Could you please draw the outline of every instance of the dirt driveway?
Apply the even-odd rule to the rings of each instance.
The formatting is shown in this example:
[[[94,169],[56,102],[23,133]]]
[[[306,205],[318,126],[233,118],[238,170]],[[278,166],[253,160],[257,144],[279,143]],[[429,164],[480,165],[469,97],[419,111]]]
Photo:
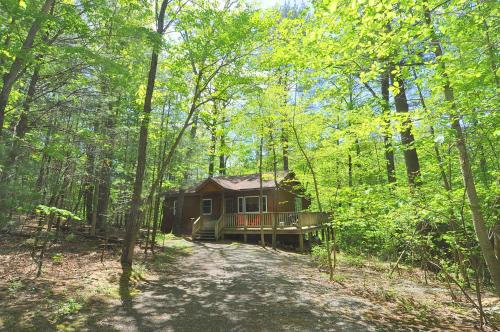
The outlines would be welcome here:
[[[64,257],[61,262],[47,259],[42,277],[34,278],[34,266],[30,257],[29,246],[10,238],[0,239],[0,326],[0,331],[183,331],[191,332],[234,331],[471,331],[477,328],[475,316],[467,306],[450,302],[448,293],[436,281],[426,285],[415,277],[415,271],[408,271],[402,275],[388,278],[387,267],[341,263],[335,273],[335,282],[329,282],[325,274],[312,264],[310,256],[239,243],[226,243],[194,242],[180,238],[168,240],[163,248],[159,248],[155,256],[145,255],[138,247],[130,287],[119,287],[121,272],[118,253],[107,252],[102,262],[94,241],[82,239],[69,243],[64,247],[52,247],[48,258],[59,252]]]
[[[261,248],[255,245],[236,244],[194,243],[190,254],[177,258],[175,264],[158,279],[139,286],[140,294],[134,297],[131,305],[118,307],[111,319],[105,319],[97,325],[107,329],[134,331],[325,331],[395,331],[421,330],[430,328],[417,321],[400,317],[392,309],[342,291],[331,283],[312,266],[307,256]],[[433,324],[433,329],[453,330],[452,326],[445,324]],[[459,325],[458,330],[466,328]]]

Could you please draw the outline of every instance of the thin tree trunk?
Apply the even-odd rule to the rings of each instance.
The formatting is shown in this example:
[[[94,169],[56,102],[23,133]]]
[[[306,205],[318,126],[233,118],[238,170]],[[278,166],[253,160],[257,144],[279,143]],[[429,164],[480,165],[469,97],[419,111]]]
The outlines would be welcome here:
[[[383,133],[384,147],[384,152],[386,163],[386,167],[388,183],[392,183],[396,182],[394,151],[392,144],[391,130],[390,115],[390,110],[389,106],[390,102],[389,95],[390,73],[390,67],[388,67],[386,71],[383,75],[381,81],[381,91],[383,107],[383,114],[385,125]]]
[[[438,59],[444,82],[443,88],[445,99],[451,105],[452,127],[455,132],[455,142],[459,155],[461,170],[464,184],[470,207],[475,232],[484,258],[492,279],[495,289],[496,295],[500,297],[500,261],[495,257],[495,253],[492,245],[489,239],[488,232],[484,219],[479,198],[477,192],[468,154],[466,142],[455,103],[453,90],[446,72],[446,64],[441,60],[443,53],[440,42],[433,30],[433,42],[436,46],[435,51],[436,58]],[[425,14],[428,25],[433,29],[431,15],[429,10],[425,7]]]
[[[283,171],[288,173],[289,169],[289,139],[287,130],[289,121],[286,115],[283,115],[281,121],[281,133],[282,153]],[[284,77],[280,75],[279,79],[278,84],[282,84],[284,91],[284,97],[282,103],[283,107],[287,105],[288,92],[287,79],[288,74],[285,70]]]
[[[184,200],[185,192],[187,185],[189,177],[189,169],[185,169],[183,176],[183,182],[179,191],[179,194],[176,205],[176,214],[173,225],[172,232],[175,235],[181,235],[182,213],[184,205]],[[196,137],[198,125],[198,119],[197,117],[191,128],[190,134],[191,144],[186,154],[185,160],[189,163],[191,161],[194,151],[193,144]]]
[[[209,156],[209,158],[208,177],[213,177],[215,170],[215,161],[216,147],[217,141],[215,133],[216,130],[215,127],[211,127],[209,131],[210,131],[211,138],[211,142]],[[212,125],[215,126],[215,124]]]
[[[219,175],[226,175],[226,160],[225,151],[226,147],[225,136],[226,135],[222,134],[220,136],[220,142],[219,161]]]
[[[263,151],[263,145],[264,141],[263,137],[264,135],[262,132],[261,135],[259,150],[259,216],[260,226],[261,244],[264,249],[266,245],[263,226],[263,201],[262,203],[263,197],[263,183],[262,185],[263,180],[262,177],[263,177],[262,173],[263,171],[262,167]]]
[[[130,209],[126,217],[126,232],[122,250],[121,263],[124,270],[129,270],[132,266],[135,246],[139,225],[140,206],[142,202],[142,189],[145,172],[148,134],[149,125],[152,108],[152,100],[155,83],[158,59],[159,48],[155,47],[152,52],[143,112],[143,117],[141,121],[140,129],[136,171],[132,197],[130,204]],[[166,8],[169,1],[163,0],[160,7],[157,24],[157,35],[161,38],[164,32],[164,20]]]
[[[458,236],[458,229],[457,220],[451,203],[452,199],[452,189],[451,184],[446,175],[446,173],[438,142],[435,139],[435,134],[433,126],[430,126],[429,130],[432,138],[434,142],[434,150],[436,158],[438,165],[440,175],[443,182],[443,186],[446,191],[448,200],[450,201],[448,212],[449,214],[449,224],[450,228],[455,234],[455,236]],[[468,287],[470,287],[470,282],[467,270],[464,264],[464,258],[462,253],[459,248],[454,251],[454,257],[456,262],[458,266],[463,279]],[[419,84],[415,83],[418,93],[421,105],[426,112],[428,111],[426,104],[425,99]],[[416,81],[417,75],[413,68],[413,75]]]
[[[111,185],[112,181],[111,176],[113,165],[112,166],[114,142],[114,132],[115,122],[112,104],[110,103],[107,110],[108,114],[107,114],[103,129],[103,133],[107,140],[103,147],[102,158],[100,162],[99,179],[99,195],[96,209],[97,211],[97,227],[102,229],[107,222],[109,200],[110,202]]]
[[[92,200],[93,208],[91,216],[91,235],[94,236],[96,235],[97,219],[98,219],[97,210],[96,206],[97,206],[100,188],[100,184],[98,179],[96,179],[94,186],[94,190]]]
[[[217,101],[213,100],[215,101],[212,101],[213,107],[213,114],[212,112],[213,119],[209,124],[209,130],[211,137],[211,143],[209,153],[209,160],[208,175],[209,177],[213,177],[215,170],[216,147],[217,145],[217,138],[216,134],[217,130],[217,123],[219,111],[217,107]]]
[[[156,237],[158,226],[160,211],[161,199],[161,195],[157,193],[155,201],[153,219],[153,225],[151,239],[151,252],[154,253],[154,249],[156,242]],[[166,153],[167,143],[167,135],[161,135],[160,142],[158,149],[158,159],[157,172],[159,181],[159,188],[162,188],[163,180],[163,174],[158,174],[162,166],[163,158],[160,158]],[[162,132],[165,126],[165,104],[162,110],[161,126]],[[170,102],[169,104],[169,112],[170,110]],[[163,144],[161,141],[163,137]]]
[[[39,13],[31,26],[18,54],[14,60],[8,72],[4,75],[2,88],[0,92],[0,141],[4,122],[5,111],[13,85],[19,77],[19,74],[25,62],[26,56],[32,48],[35,38],[46,16],[54,5],[54,0],[45,0]]]
[[[495,253],[492,245],[489,239],[488,232],[481,209],[480,201],[476,189],[468,154],[464,135],[458,118],[455,115],[451,126],[455,132],[456,144],[459,154],[461,169],[464,183],[471,211],[475,231],[482,253],[487,265],[494,284],[497,296],[500,296],[500,261],[495,257]],[[445,87],[448,102],[453,100],[451,88],[447,83]]]
[[[273,176],[275,188],[273,191],[273,201],[272,199],[273,205],[272,212],[276,212],[277,210],[276,205],[277,207],[277,192],[279,185],[277,179],[277,163],[276,148],[274,139],[272,135],[272,133],[270,133],[270,138],[272,146],[273,160]],[[273,214],[272,225],[272,247],[275,251],[276,250],[277,234],[277,224],[276,215]]]
[[[313,177],[313,182],[317,204],[318,204],[318,211],[323,212],[319,194],[318,182],[317,180],[315,171],[311,161],[308,156],[301,144],[298,135],[297,131],[295,127],[295,122],[293,118],[291,128],[295,138],[298,147],[302,155],[306,161],[306,164]],[[327,226],[326,238],[327,256],[329,269],[329,273],[330,281],[334,280],[333,279],[333,275],[334,271],[332,259],[331,257],[332,251],[330,243],[330,230],[331,228],[333,233],[333,228]]]
[[[22,152],[21,144],[20,140],[24,138],[28,130],[28,122],[27,115],[29,111],[32,99],[35,93],[36,85],[39,78],[39,73],[40,67],[38,64],[35,68],[31,77],[30,82],[23,105],[23,109],[19,119],[14,129],[14,137],[8,155],[7,159],[3,167],[0,171],[0,183],[6,184],[9,179],[12,176],[16,178],[15,166],[18,158]]]
[[[92,145],[88,145],[87,149],[86,164],[86,172],[85,179],[86,177],[84,188],[85,186],[84,192],[85,208],[86,214],[85,218],[88,225],[92,225],[92,215],[94,208],[93,201],[94,185],[95,179],[94,181],[95,157],[95,147]]]
[[[286,132],[285,128],[282,128],[282,135],[281,142],[282,140],[283,166],[283,171],[287,172],[289,169],[289,156],[288,158],[289,152],[289,147],[288,136]]]
[[[200,85],[202,73],[198,72],[193,98],[191,105],[190,110],[187,117],[184,122],[183,126],[177,136],[167,155],[162,162],[160,170],[159,170],[157,179],[153,183],[150,189],[150,196],[148,197],[148,201],[152,201],[152,196],[157,192],[155,191],[159,188],[160,180],[162,180],[166,170],[170,163],[172,159],[177,148],[181,141],[185,131],[189,126],[191,120],[197,109],[197,105],[198,99],[200,95]]]

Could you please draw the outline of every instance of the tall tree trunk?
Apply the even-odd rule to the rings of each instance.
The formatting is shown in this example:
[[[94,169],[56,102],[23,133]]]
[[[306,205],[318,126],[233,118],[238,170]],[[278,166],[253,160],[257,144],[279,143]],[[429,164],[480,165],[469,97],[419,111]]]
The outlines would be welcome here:
[[[45,136],[42,158],[38,176],[36,181],[35,186],[37,192],[41,193],[40,201],[45,202],[46,196],[46,185],[45,187],[46,177],[47,177],[45,173],[51,161],[51,157],[47,154],[47,149],[49,145],[53,129],[53,126],[49,126],[49,127]]]
[[[30,83],[28,88],[26,97],[23,103],[23,109],[17,124],[15,128],[15,135],[20,139],[24,138],[29,128],[28,117],[30,110],[32,101],[36,91],[36,85],[38,82],[40,75],[41,64],[37,64],[35,67],[32,75],[30,81]]]
[[[28,115],[33,97],[35,93],[39,75],[40,66],[38,64],[35,68],[31,77],[25,99],[23,103],[23,108],[19,119],[14,129],[14,135],[10,149],[5,163],[2,170],[0,170],[0,183],[6,184],[12,173],[15,179],[15,167],[18,158],[22,152],[22,148],[20,140],[24,138],[28,130]],[[0,195],[2,195],[1,191]],[[1,197],[0,201],[2,201]]]
[[[186,189],[189,177],[189,169],[185,169],[183,176],[183,182],[179,191],[179,194],[176,205],[176,214],[174,220],[172,231],[173,235],[181,235],[182,213],[184,206],[185,189]],[[198,119],[197,117],[191,128],[190,133],[191,144],[186,154],[185,159],[188,164],[191,160],[194,152],[193,144],[196,137],[198,125]]]
[[[158,60],[159,47],[154,47],[152,52],[149,72],[144,104],[143,115],[141,122],[138,146],[137,163],[132,197],[129,211],[126,217],[126,232],[122,250],[121,261],[122,267],[126,270],[132,267],[135,246],[138,230],[140,225],[139,220],[140,208],[142,201],[142,189],[145,172],[148,134],[149,125],[152,108],[152,99],[155,83]],[[162,38],[164,31],[164,21],[166,8],[169,1],[163,0],[160,7],[157,24],[157,35]]]
[[[217,141],[215,123],[211,126],[210,130],[211,140],[209,155],[209,160],[208,175],[209,177],[213,177],[215,170],[215,163],[216,147]]]
[[[390,107],[389,109],[390,101],[389,96],[390,74],[390,69],[389,65],[386,71],[382,76],[381,81],[381,91],[383,107],[383,114],[385,125],[383,133],[384,147],[384,152],[386,163],[386,168],[388,183],[392,183],[396,182],[394,151],[392,144],[391,130],[390,115]]]
[[[446,191],[448,200],[452,202],[452,190],[451,183],[448,179],[441,154],[439,144],[435,139],[435,134],[434,127],[430,126],[429,130],[434,143],[434,150],[439,170],[440,176],[443,182],[443,186]],[[464,264],[464,256],[460,249],[454,249],[454,257],[456,262],[459,267],[462,277],[468,287],[470,287],[470,282],[466,267]],[[454,210],[452,204],[449,204],[448,210],[449,216],[449,226],[457,238],[459,234],[459,228]],[[420,101],[421,104],[426,113],[428,112],[424,96],[419,84],[415,83]],[[413,74],[416,83],[417,78],[417,74],[413,68]],[[458,237],[456,240],[461,241]]]
[[[282,153],[283,171],[288,173],[289,169],[289,137],[287,132],[289,119],[287,117],[284,113],[281,118],[281,133]],[[284,92],[284,96],[282,102],[282,106],[285,107],[288,102],[288,73],[285,71],[282,77],[281,74],[278,80],[278,84],[282,84]]]
[[[4,75],[2,88],[0,92],[0,140],[4,123],[5,110],[7,105],[12,87],[19,77],[18,76],[24,64],[26,57],[33,45],[35,37],[40,29],[44,19],[54,5],[54,0],[46,0],[31,26],[18,54],[15,58],[8,72]]]
[[[496,258],[494,250],[489,238],[487,229],[481,209],[480,201],[477,193],[468,155],[464,134],[458,118],[455,114],[452,124],[452,127],[455,131],[456,144],[459,154],[461,169],[464,183],[470,206],[475,231],[482,253],[491,275],[495,288],[497,296],[500,296],[500,261]],[[447,101],[454,101],[453,93],[448,83],[445,83],[445,97]]]
[[[264,133],[261,133],[262,137],[261,135],[259,150],[259,218],[260,230],[261,244],[264,249],[266,245],[265,242],[264,229],[263,222],[264,222],[263,217],[263,182],[263,174],[262,176],[263,168],[262,163],[263,155]],[[261,130],[264,131],[263,127]]]
[[[352,157],[350,152],[348,155],[348,186],[351,187],[352,187],[353,183],[353,174]]]
[[[100,230],[107,223],[108,209],[110,199],[111,185],[111,175],[113,166],[112,163],[113,157],[115,120],[113,110],[113,105],[110,103],[107,110],[107,114],[104,125],[104,135],[108,141],[104,144],[99,174],[99,193],[97,205],[97,226]]]
[[[318,209],[321,212],[323,212],[321,203],[320,199],[318,182],[314,168],[310,159],[303,147],[300,141],[295,125],[293,120],[291,128],[295,138],[298,147],[300,151],[306,162],[306,164],[313,177],[313,182]],[[331,247],[330,240],[330,234],[334,236],[334,231],[333,226],[327,225],[326,230],[326,236],[324,239],[326,244],[328,265],[329,267],[329,275],[330,281],[333,281],[334,266],[331,258],[332,250],[335,250],[335,246]]]
[[[98,219],[97,208],[100,186],[99,180],[97,177],[95,180],[93,196],[92,197],[92,204],[94,208],[93,209],[91,215],[91,235],[94,236],[96,235],[96,231]]]
[[[283,171],[287,172],[288,170],[289,172],[289,148],[288,135],[285,128],[282,128],[282,137],[281,135],[282,147]]]
[[[156,237],[160,216],[161,200],[162,196],[159,192],[156,196],[154,205],[153,222],[152,232],[151,239],[151,251],[154,252],[154,248],[156,243]],[[162,164],[163,160],[162,156],[165,155],[167,147],[167,134],[162,134],[160,138],[160,143],[158,149],[158,158],[157,171],[159,182],[158,188],[161,190],[163,182],[163,174],[160,174],[160,169],[162,168]],[[164,132],[165,124],[165,105],[168,103],[169,111],[170,113],[170,103],[171,102],[166,102],[162,110],[161,124],[160,127],[162,133]]]
[[[162,180],[167,168],[170,164],[175,152],[183,137],[185,131],[189,126],[190,122],[194,115],[197,109],[198,98],[200,97],[200,84],[202,76],[202,72],[200,70],[197,74],[196,83],[192,101],[189,113],[184,122],[183,126],[175,139],[174,143],[172,144],[166,157],[162,160],[160,170],[159,170],[157,179],[153,183],[150,189],[150,195],[148,198],[148,202],[152,201],[152,197],[156,192],[159,187],[160,181]],[[197,117],[193,122],[196,123],[197,121]]]
[[[277,166],[276,145],[272,132],[270,134],[270,141],[272,146],[273,166],[273,177],[275,189],[273,191],[272,196],[272,208],[271,212],[277,212],[277,193],[279,185],[277,178]],[[273,215],[272,224],[272,248],[276,251],[277,233],[277,224],[276,215]]]
[[[444,81],[443,88],[445,99],[451,106],[451,115],[452,123],[451,125],[455,132],[455,142],[459,155],[461,170],[464,184],[468,199],[475,231],[481,250],[492,279],[495,289],[496,295],[500,298],[500,262],[495,255],[494,249],[488,235],[488,230],[483,215],[479,198],[477,192],[468,154],[465,136],[460,121],[460,117],[456,108],[454,96],[454,92],[451,86],[449,78],[446,71],[446,65],[442,60],[443,53],[440,41],[435,34],[429,9],[425,7],[425,15],[428,25],[432,30],[433,43],[435,46],[435,53]]]
[[[92,215],[94,207],[93,202],[94,185],[95,179],[94,181],[95,158],[95,147],[90,143],[87,148],[86,157],[86,169],[84,189],[84,194],[85,208],[86,214],[85,218],[88,225],[92,225]]]
[[[225,151],[226,147],[225,136],[224,134],[221,134],[220,139],[220,143],[219,162],[219,175],[226,175],[226,160]]]
[[[407,100],[404,80],[399,76],[395,76],[391,73],[392,83],[393,85],[397,85],[397,92],[394,97],[395,102],[396,112],[405,117],[402,124],[401,139],[404,146],[404,156],[407,173],[408,181],[412,187],[418,185],[420,182],[420,168],[419,161],[416,149],[414,145],[415,140],[412,131],[412,123],[409,112],[409,108]]]

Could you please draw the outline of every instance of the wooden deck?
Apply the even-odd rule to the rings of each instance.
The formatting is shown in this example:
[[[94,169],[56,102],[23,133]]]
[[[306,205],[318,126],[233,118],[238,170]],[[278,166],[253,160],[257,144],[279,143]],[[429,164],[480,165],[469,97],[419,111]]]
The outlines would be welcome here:
[[[202,217],[198,218],[193,225],[193,239],[200,234],[207,234],[208,231],[215,240],[223,239],[225,234],[234,234],[243,235],[246,241],[246,235],[255,234],[272,234],[275,242],[275,235],[292,234],[298,235],[301,248],[303,250],[303,239],[305,234],[310,234],[322,228],[324,224],[328,219],[328,213],[312,212],[268,212],[260,214],[258,213],[240,213],[222,214],[220,218],[216,220],[209,220]]]
[[[272,213],[255,214],[247,213],[224,214],[219,222],[221,234],[242,234],[247,233],[251,234],[258,233],[262,230],[266,233],[271,233],[275,231],[279,234],[303,234],[311,232],[321,228],[324,221],[326,221],[326,214],[314,212],[276,212]]]

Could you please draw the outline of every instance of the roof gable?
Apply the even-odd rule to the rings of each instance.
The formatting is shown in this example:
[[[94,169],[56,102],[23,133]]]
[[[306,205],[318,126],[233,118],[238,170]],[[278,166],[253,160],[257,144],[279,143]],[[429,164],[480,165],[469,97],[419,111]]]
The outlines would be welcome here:
[[[204,190],[211,192],[215,192],[223,190],[236,191],[243,191],[256,190],[260,189],[260,174],[258,173],[253,174],[234,176],[220,176],[208,178],[196,185],[185,190],[185,194],[195,194]],[[276,175],[276,182],[273,173],[264,173],[262,176],[263,179],[262,184],[262,189],[270,189],[275,188],[284,182],[293,179],[295,175],[293,172],[278,172]],[[178,194],[178,191],[170,191],[165,194],[168,195],[174,195]]]
[[[211,180],[218,184],[223,188],[229,190],[239,191],[244,190],[251,190],[260,189],[260,174],[256,173],[257,174],[252,174],[240,176],[222,176],[211,178]],[[275,183],[274,176],[271,174],[263,174],[262,185],[263,188],[267,189],[276,187],[276,182],[279,184],[284,178],[287,175],[280,174],[277,178]]]

